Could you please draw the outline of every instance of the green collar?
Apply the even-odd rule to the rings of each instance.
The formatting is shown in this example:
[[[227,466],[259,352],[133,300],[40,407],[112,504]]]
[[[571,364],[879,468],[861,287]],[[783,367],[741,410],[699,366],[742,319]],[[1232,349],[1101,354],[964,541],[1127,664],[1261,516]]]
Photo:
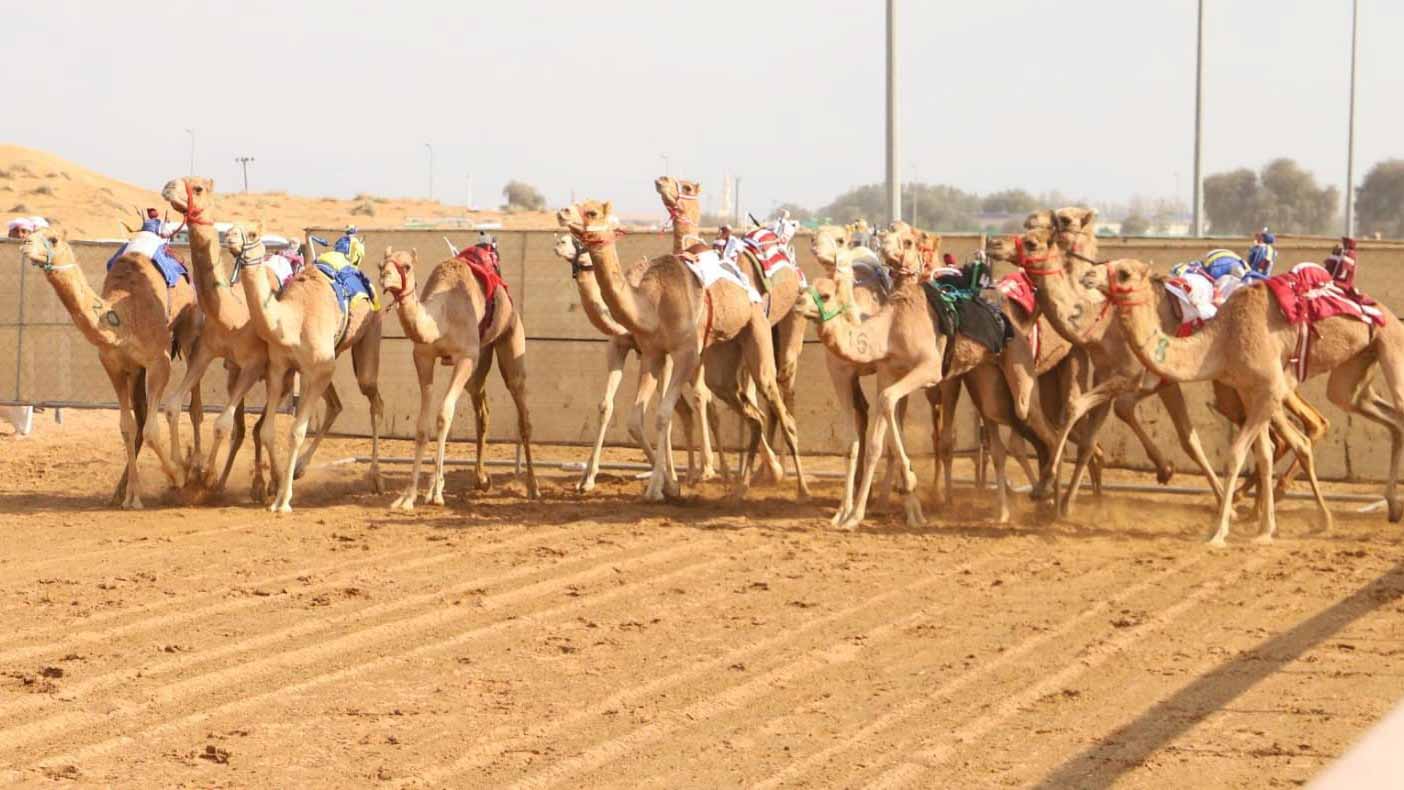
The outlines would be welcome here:
[[[826,309],[816,288],[811,286],[807,292],[819,312],[820,323],[826,323],[842,313],[842,308],[834,307],[831,311]]]

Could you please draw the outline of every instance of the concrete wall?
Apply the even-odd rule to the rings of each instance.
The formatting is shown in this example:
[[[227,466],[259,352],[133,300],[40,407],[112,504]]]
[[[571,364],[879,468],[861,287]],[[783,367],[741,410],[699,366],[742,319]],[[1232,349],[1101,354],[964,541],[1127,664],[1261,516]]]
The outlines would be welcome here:
[[[552,255],[555,233],[542,231],[498,231],[504,277],[529,330],[529,403],[538,442],[586,443],[593,439],[605,372],[605,343],[582,314],[567,263]],[[0,400],[114,403],[110,387],[91,348],[76,331],[39,270],[19,265],[16,243],[0,241]],[[1332,431],[1317,453],[1324,474],[1333,478],[1373,479],[1385,474],[1388,443],[1380,432],[1352,422],[1326,402],[1322,380],[1306,386],[1305,395],[1332,420]],[[808,452],[841,453],[850,429],[836,414],[822,346],[811,336],[801,361],[797,409],[803,448]],[[381,353],[380,387],[388,408],[383,433],[412,437],[419,403],[417,381],[397,314],[388,314]],[[363,230],[369,254],[364,270],[372,274],[386,246],[418,250],[420,282],[448,253],[444,237],[461,247],[474,241],[475,231]],[[1101,243],[1102,258],[1133,257],[1152,262],[1160,269],[1197,256],[1213,245],[1245,250],[1247,240],[1107,239]],[[1404,243],[1362,243],[1360,286],[1391,308],[1404,302]],[[1208,410],[1209,386],[1196,383],[1185,388],[1193,417],[1214,459],[1220,460],[1230,431],[1226,422]],[[368,433],[368,414],[347,361],[340,364],[336,383],[346,407],[338,423],[339,431]],[[1101,440],[1111,462],[1119,466],[1148,468],[1144,453],[1129,431],[1111,417]],[[1190,468],[1161,405],[1153,398],[1138,409],[1143,422],[1180,469]],[[516,438],[516,418],[496,371],[490,376],[491,437],[500,441]],[[1284,238],[1279,245],[1281,269],[1304,260],[1320,260],[1328,254],[1331,239]],[[670,249],[670,237],[655,233],[634,233],[620,240],[621,260],[660,254]],[[637,361],[631,358],[618,398],[609,442],[629,443],[623,425],[635,392]],[[114,245],[74,243],[85,275],[96,288]],[[916,453],[931,452],[930,411],[920,402],[910,410],[908,445]],[[946,235],[942,250],[963,259],[981,244],[979,235]],[[225,375],[217,364],[203,382],[207,402],[221,403]],[[472,437],[472,408],[463,397],[455,420],[454,437]],[[820,275],[803,238],[797,245],[801,267],[811,278]],[[736,420],[726,417],[723,437],[732,442],[736,436]],[[963,444],[971,440],[969,411],[960,420]],[[437,386],[445,386],[448,369],[438,369]],[[337,231],[316,230],[323,238]]]

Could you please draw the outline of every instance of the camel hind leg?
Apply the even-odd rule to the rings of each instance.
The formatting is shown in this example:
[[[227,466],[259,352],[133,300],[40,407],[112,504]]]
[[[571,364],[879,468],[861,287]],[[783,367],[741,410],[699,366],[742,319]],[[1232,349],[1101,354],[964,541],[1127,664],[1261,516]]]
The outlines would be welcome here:
[[[527,498],[539,500],[540,494],[534,464],[531,445],[532,429],[527,401],[526,336],[524,328],[519,317],[514,323],[510,337],[496,341],[495,350],[500,370],[507,388],[513,399],[518,418],[518,434],[525,455],[527,478]]]
[[[269,510],[277,515],[292,512],[291,502],[293,491],[294,469],[307,433],[315,404],[330,385],[334,369],[330,369],[313,374],[303,373],[303,382],[305,386],[304,396],[298,403],[291,432],[287,460],[280,482],[280,490]]]
[[[435,470],[426,499],[433,504],[444,505],[443,491],[445,480],[446,444],[456,411],[457,400],[462,394],[475,366],[476,361],[471,355],[454,359],[454,366],[448,382],[448,387],[439,403],[435,426],[436,440]]]
[[[384,404],[378,388],[378,381],[382,327],[382,321],[373,317],[366,332],[351,348],[353,369],[359,390],[368,402],[371,433],[371,462],[367,473],[373,493],[383,493],[384,487],[379,464],[379,431],[384,412]],[[329,419],[319,432],[318,441],[325,436],[331,424]]]
[[[1397,485],[1401,454],[1404,444],[1404,366],[1404,326],[1392,317],[1387,324],[1378,330],[1373,354],[1369,352],[1358,354],[1332,371],[1328,379],[1328,397],[1332,403],[1389,429],[1391,441],[1390,464],[1385,490],[1389,521],[1396,524],[1404,514],[1404,505],[1397,496]],[[1393,403],[1392,407],[1374,395],[1369,385],[1368,374],[1377,354]]]
[[[599,424],[594,445],[581,477],[576,486],[577,493],[586,493],[593,490],[606,436],[612,417],[615,397],[623,378],[624,369],[630,349],[627,339],[611,338],[607,344],[606,354],[607,374],[604,392],[598,408]]]
[[[776,379],[774,349],[771,344],[770,325],[759,307],[754,306],[752,312],[749,334],[751,340],[743,345],[743,354],[747,363],[747,368],[762,396],[768,403],[772,411],[776,413],[796,470],[798,499],[802,502],[809,499],[810,493],[804,473],[799,448],[797,427],[793,417],[786,405]]]
[[[486,447],[488,438],[491,408],[486,391],[486,382],[493,365],[493,353],[484,353],[480,357],[466,388],[474,408],[475,430],[475,447],[474,482],[477,491],[488,491],[491,487],[491,478],[486,469]]]

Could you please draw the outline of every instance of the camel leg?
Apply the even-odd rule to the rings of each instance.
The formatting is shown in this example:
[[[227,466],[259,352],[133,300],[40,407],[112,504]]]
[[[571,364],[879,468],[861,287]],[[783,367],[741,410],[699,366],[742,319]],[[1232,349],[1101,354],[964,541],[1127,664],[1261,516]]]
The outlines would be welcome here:
[[[540,498],[531,445],[532,429],[527,399],[526,347],[527,343],[525,330],[521,321],[516,319],[510,337],[496,341],[495,350],[502,377],[514,403],[518,418],[519,439],[525,456],[527,477],[527,497],[534,500]]]
[[[221,490],[239,446],[231,441],[228,461],[224,467],[224,472],[216,479],[219,470],[218,455],[226,436],[231,437],[237,431],[242,442],[243,401],[246,395],[265,373],[262,365],[252,365],[231,371],[231,381],[228,388],[226,405],[214,422],[212,439],[208,459],[205,466],[206,478],[203,485],[216,491]],[[240,426],[236,430],[236,420]]]
[[[903,442],[902,431],[905,413],[905,408],[908,398],[904,397],[894,405],[890,414],[883,415],[889,422],[891,448],[897,460],[896,464],[889,463],[888,475],[894,465],[901,475],[901,492],[904,496],[904,510],[908,527],[917,528],[926,526],[926,521],[922,510],[918,490],[918,482]],[[888,481],[884,480],[884,487],[888,486]]]
[[[877,467],[883,453],[886,432],[889,427],[895,427],[896,404],[910,393],[920,388],[934,386],[942,380],[938,361],[920,364],[893,382],[885,384],[883,373],[879,373],[879,408],[882,413],[881,417],[872,421],[866,443],[867,455],[861,483],[855,499],[855,509],[839,528],[853,530],[861,524]],[[903,458],[901,467],[907,471],[907,488],[912,492],[908,497],[915,496],[915,482],[912,478],[909,459]]]
[[[162,446],[161,441],[160,420],[149,419],[142,429],[147,443],[151,444],[159,459],[164,473],[175,488],[183,487],[185,480],[185,468],[179,442],[179,413],[167,414],[167,423],[170,434],[170,444]],[[146,390],[148,403],[159,403],[169,379],[170,373],[170,359],[163,356],[157,358],[146,372]]]
[[[1287,446],[1294,455],[1293,464],[1300,466],[1307,475],[1320,515],[1318,530],[1324,532],[1330,531],[1333,527],[1333,517],[1321,490],[1315,467],[1312,441],[1308,435],[1297,430],[1282,413],[1274,415],[1272,424],[1276,427],[1276,433]],[[1274,496],[1280,496],[1280,491],[1274,489]]]
[[[486,447],[489,434],[490,414],[491,410],[486,391],[486,382],[492,367],[493,356],[490,352],[481,355],[467,384],[466,388],[474,408],[475,428],[475,461],[474,468],[475,488],[480,491],[488,491],[491,487],[491,477],[486,470]],[[514,472],[514,477],[521,475],[518,467]],[[520,457],[516,464],[520,467]]]
[[[1159,388],[1156,392],[1169,415],[1182,448],[1194,461],[1204,475],[1218,499],[1223,499],[1226,491],[1231,490],[1222,484],[1214,470],[1196,430],[1190,420],[1183,393],[1179,385],[1171,384]]]
[[[1271,396],[1267,393],[1258,393],[1252,404],[1245,401],[1246,415],[1244,424],[1230,442],[1228,467],[1223,482],[1224,490],[1232,490],[1243,467],[1249,446],[1258,439],[1258,435],[1263,429],[1270,418],[1273,408]],[[1232,499],[1221,495],[1219,524],[1209,543],[1217,547],[1225,547],[1232,517]]]
[[[933,420],[936,433],[934,460],[935,464],[933,484],[933,501],[939,505],[949,504],[953,499],[953,465],[956,436],[955,417],[961,391],[961,382],[959,378],[942,381],[939,386],[939,420]]]
[[[417,375],[421,397],[416,428],[414,457],[407,486],[398,498],[391,503],[390,508],[408,512],[413,511],[418,494],[418,485],[423,455],[428,439],[430,426],[429,421],[436,410],[433,388],[434,368],[437,360],[432,351],[427,349],[423,351],[416,349],[412,355]]]
[[[629,434],[641,447],[650,466],[656,465],[657,459],[655,451],[644,427],[644,423],[648,404],[657,389],[660,377],[665,371],[665,365],[671,365],[664,354],[656,353],[654,358],[640,351],[640,364],[634,404],[631,409],[628,424]],[[667,375],[667,379],[671,381],[671,375]]]
[[[288,513],[292,511],[291,503],[294,478],[293,472],[305,439],[316,403],[322,396],[330,384],[334,369],[314,374],[303,373],[303,381],[306,386],[295,412],[284,475],[280,479],[280,492],[270,507],[270,512],[277,514]]]
[[[1000,435],[997,424],[992,421],[986,421],[990,438],[990,452],[996,478],[997,502],[996,523],[1005,524],[1010,521],[1010,512],[1008,502],[1008,484],[1006,471],[1007,449]],[[1018,437],[1016,432],[1011,436]]]
[[[796,472],[798,501],[804,502],[811,498],[799,449],[797,426],[777,383],[774,350],[771,341],[769,321],[757,306],[752,313],[750,335],[753,341],[744,345],[743,352],[752,378],[763,399],[768,402],[770,411],[779,420]],[[907,487],[915,497],[915,484]],[[763,418],[759,428],[764,429]],[[893,417],[895,421],[895,402]]]
[[[457,402],[473,372],[476,360],[469,355],[455,360],[447,389],[439,403],[435,425],[436,441],[435,469],[426,500],[437,505],[444,505],[443,491],[445,480],[445,465],[447,440],[456,411]]]
[[[669,490],[677,490],[677,481],[668,477],[668,458],[672,451],[670,437],[673,426],[673,413],[682,394],[682,387],[691,386],[698,367],[703,362],[700,349],[689,347],[679,349],[670,355],[673,360],[673,375],[668,376],[668,388],[663,395],[663,400],[658,401],[658,410],[654,418],[656,425],[654,431],[657,453],[653,463],[653,470],[643,494],[644,501],[660,502],[666,499]],[[663,354],[653,354],[649,360],[649,368],[655,373],[663,367]]]
[[[1129,427],[1140,443],[1157,472],[1157,482],[1163,485],[1171,481],[1176,470],[1173,463],[1168,460],[1163,452],[1140,422],[1135,410],[1137,406],[1147,395],[1139,391],[1122,393],[1113,399],[1113,408],[1117,418]]]
[[[1038,485],[1039,477],[1030,464],[1027,453],[1027,444],[1023,437],[1016,432],[1011,431],[1008,440],[1004,443],[1007,456],[1012,457],[1019,466],[1031,489]]]
[[[1400,451],[1404,441],[1404,422],[1398,410],[1373,395],[1368,385],[1368,374],[1373,362],[1369,354],[1360,354],[1340,365],[1329,375],[1327,386],[1328,399],[1334,404],[1389,429],[1391,440],[1391,458],[1390,471],[1385,490],[1385,498],[1389,508],[1388,517],[1391,523],[1397,522],[1404,511],[1404,503],[1400,503],[1395,492]],[[1381,364],[1394,397],[1400,405],[1404,405],[1404,393],[1396,389],[1398,373],[1392,373],[1390,365],[1383,358]],[[1389,330],[1389,326],[1378,331]]]
[[[203,400],[200,384],[198,381],[191,391],[190,402],[188,411],[192,429],[192,440],[191,445],[181,463],[187,469],[186,479],[199,481],[203,478],[199,466],[203,457],[201,453],[201,432],[204,415]]]
[[[835,362],[826,366],[835,390],[840,413],[848,415],[854,431],[849,443],[844,489],[838,508],[831,520],[831,525],[836,526],[844,520],[853,506],[855,478],[861,452],[862,435],[866,428],[866,403],[861,413],[854,396],[863,397],[859,385],[859,378],[851,367]]]
[[[125,510],[138,510],[143,508],[140,496],[140,478],[137,460],[139,452],[138,439],[141,427],[134,411],[134,403],[141,376],[110,366],[104,361],[103,366],[108,375],[119,403],[120,417],[120,429],[127,461],[123,474],[125,485],[119,484],[114,494],[114,500],[120,495],[120,507]]]
[[[208,367],[215,357],[208,344],[197,344],[193,352],[187,358],[188,362],[185,374],[174,389],[166,393],[157,409],[170,423],[174,420],[187,393],[192,395],[191,419],[194,430],[194,458],[199,459],[199,425],[203,415],[197,418],[197,412],[194,408],[198,400],[199,383]],[[192,476],[197,476],[198,466],[191,470]]]
[[[607,345],[606,359],[608,371],[604,393],[598,408],[599,418],[599,427],[592,451],[582,476],[576,487],[577,492],[584,493],[593,490],[606,436],[612,416],[615,396],[621,383],[629,349],[628,345],[611,340]]]
[[[353,370],[359,390],[368,402],[371,432],[371,462],[367,473],[373,493],[378,494],[385,492],[379,464],[379,430],[384,411],[384,403],[378,389],[378,378],[382,329],[382,321],[373,317],[365,333],[351,348]],[[332,419],[330,413],[320,429],[316,440],[305,458],[301,459],[300,467],[305,469],[316,449],[331,427]]]
[[[1083,440],[1078,446],[1078,452],[1073,473],[1067,488],[1062,494],[1058,508],[1059,516],[1066,518],[1069,514],[1081,485],[1084,475],[1090,464],[1095,450],[1095,442],[1090,437],[1097,436],[1116,402],[1099,404],[1082,417],[1076,425]]]
[[[1256,460],[1262,504],[1262,511],[1260,515],[1260,531],[1253,541],[1259,544],[1269,544],[1274,541],[1276,530],[1275,505],[1275,495],[1273,483],[1273,450],[1269,431],[1265,427],[1260,429],[1254,444],[1256,451]]]
[[[277,448],[276,425],[276,410],[281,406],[285,392],[291,392],[293,380],[293,372],[285,361],[271,359],[266,385],[266,395],[265,414],[256,427],[256,431],[262,438],[262,448],[268,459],[269,475],[269,493],[275,495],[281,487],[282,475],[291,473],[291,468],[280,469]]]
[[[311,443],[298,458],[293,471],[294,479],[300,479],[305,473],[312,458],[335,421],[343,410],[343,405],[335,385],[329,382],[322,395],[322,399],[325,403],[325,412]],[[371,408],[372,418],[372,468],[378,469],[376,432],[377,432],[376,408],[373,400]],[[371,476],[378,478],[378,472]]]
[[[245,421],[245,404],[242,400],[235,405],[233,422],[229,437],[230,445],[223,469],[215,483],[212,490],[217,493],[224,490],[233,467],[236,458],[246,438],[247,428]],[[258,463],[259,452],[255,452],[255,464]]]

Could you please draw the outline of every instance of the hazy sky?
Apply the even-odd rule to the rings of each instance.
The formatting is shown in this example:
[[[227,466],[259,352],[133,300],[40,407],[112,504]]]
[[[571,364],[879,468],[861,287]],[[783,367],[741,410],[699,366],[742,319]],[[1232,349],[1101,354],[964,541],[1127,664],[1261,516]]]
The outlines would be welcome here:
[[[725,172],[741,174],[744,206],[759,213],[784,200],[818,206],[849,186],[883,178],[883,4],[882,0],[508,1],[367,3],[251,0],[173,4],[0,0],[7,93],[0,139],[51,151],[102,172],[151,188],[188,169],[189,127],[197,129],[197,169],[226,190],[237,188],[236,154],[253,154],[252,187],[329,195],[423,195],[427,190],[427,141],[435,144],[435,195],[461,204],[472,172],[476,204],[494,206],[506,179],[535,183],[555,205],[571,194],[609,198],[627,212],[658,210],[651,184],[669,154],[672,174],[699,178],[714,202]],[[980,193],[1004,188],[1055,189],[1096,200],[1122,200],[1133,194],[1190,196],[1192,166],[1195,0],[899,0],[904,170]],[[1206,0],[1206,173],[1291,155],[1325,182],[1344,187],[1350,0]],[[1361,0],[1357,170],[1404,152],[1404,47],[1404,2]]]

